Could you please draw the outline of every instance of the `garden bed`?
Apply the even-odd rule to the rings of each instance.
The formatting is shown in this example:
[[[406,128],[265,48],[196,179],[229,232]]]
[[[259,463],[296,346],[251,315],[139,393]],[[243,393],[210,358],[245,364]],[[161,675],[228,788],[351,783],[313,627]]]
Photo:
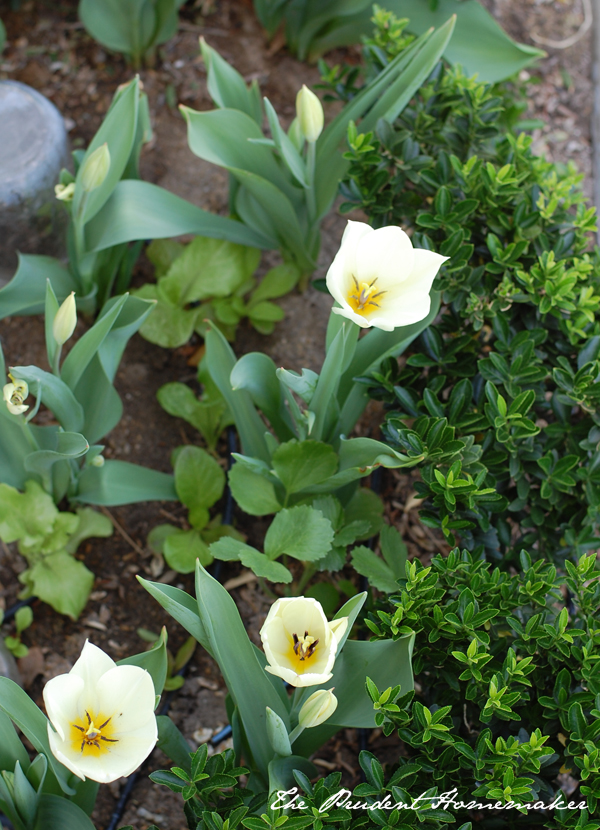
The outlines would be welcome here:
[[[291,121],[296,92],[304,82],[313,86],[319,81],[317,69],[292,59],[284,50],[268,49],[250,3],[221,1],[215,9],[208,1],[183,8],[178,35],[162,48],[155,68],[140,72],[151,109],[154,137],[142,156],[142,176],[205,208],[222,213],[226,211],[227,181],[224,172],[196,158],[188,148],[185,125],[174,105],[179,102],[199,110],[211,107],[196,39],[202,35],[249,80],[255,77],[284,120]],[[21,666],[30,695],[40,704],[43,683],[71,667],[87,637],[118,659],[144,647],[136,631],[140,626],[157,632],[166,624],[174,650],[185,640],[182,631],[136,582],[137,573],[193,591],[193,579],[167,570],[163,561],[145,548],[148,531],[165,520],[184,525],[186,513],[179,504],[147,503],[109,509],[116,531],[110,539],[86,541],[78,555],[96,575],[93,594],[80,620],[76,624],[39,602],[34,603],[34,622],[24,638],[31,649]],[[0,61],[0,77],[18,80],[33,86],[51,99],[66,118],[73,147],[86,146],[100,124],[117,85],[130,79],[131,71],[119,56],[109,56],[87,36],[76,17],[77,2],[28,1],[19,12],[2,13],[10,42]],[[170,453],[177,445],[198,442],[198,436],[182,421],[168,416],[155,400],[158,388],[169,381],[194,382],[200,340],[175,351],[155,347],[136,335],[127,349],[115,384],[125,406],[124,417],[107,439],[106,458],[119,458],[170,473]],[[592,194],[590,121],[592,96],[590,33],[566,50],[548,47],[549,58],[526,73],[537,81],[530,89],[528,117],[548,122],[534,131],[535,151],[557,162],[574,161],[585,176],[585,194]],[[320,367],[331,298],[312,289],[281,300],[287,319],[267,338],[242,323],[234,346],[238,355],[257,349],[271,355],[276,363],[296,370]],[[197,743],[226,723],[224,686],[215,663],[198,647],[184,687],[178,692],[170,712],[188,739]],[[488,0],[485,4],[514,39],[529,43],[532,31],[541,39],[562,41],[574,33],[582,19],[579,0],[569,4],[511,0]],[[411,476],[386,473],[382,487],[390,522],[400,530],[411,554],[425,561],[435,552],[449,550],[442,536],[424,527],[418,519]],[[179,799],[143,777],[138,784],[121,823],[142,829],[154,821],[164,830],[183,830]],[[6,319],[0,323],[0,336],[8,365],[45,365],[44,324],[40,317]],[[358,784],[357,735],[349,731],[339,734],[320,754],[324,769],[342,769],[346,786]],[[232,591],[251,636],[255,640],[270,604],[252,581]],[[20,556],[4,546],[0,554],[0,605],[7,609],[16,601]],[[318,274],[321,278],[338,248],[345,220],[332,214],[325,222]],[[93,818],[98,827],[106,828],[119,788],[118,783],[102,789]],[[267,524],[244,516],[238,528],[259,548]],[[358,430],[377,438],[380,409],[372,403]],[[133,284],[140,285],[152,275],[150,263],[142,257]],[[380,757],[391,748],[374,733],[370,738]],[[239,565],[225,567],[222,581],[239,576]],[[157,751],[151,760],[154,768],[168,763]],[[347,50],[345,60],[358,60],[358,50]],[[84,332],[87,323],[80,320],[76,336]],[[222,442],[220,455],[226,465],[226,447]]]

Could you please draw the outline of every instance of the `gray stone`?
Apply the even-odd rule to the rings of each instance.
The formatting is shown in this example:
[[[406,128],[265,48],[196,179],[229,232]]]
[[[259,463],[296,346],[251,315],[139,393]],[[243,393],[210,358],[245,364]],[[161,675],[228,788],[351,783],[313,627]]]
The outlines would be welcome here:
[[[22,686],[22,680],[15,660],[11,652],[7,649],[1,636],[0,637],[0,676],[7,677]]]
[[[0,277],[13,273],[17,263],[16,252],[58,255],[63,254],[66,217],[64,209],[55,199],[54,190],[61,168],[67,166],[69,159],[68,140],[62,116],[52,103],[34,89],[15,81],[0,81]]]

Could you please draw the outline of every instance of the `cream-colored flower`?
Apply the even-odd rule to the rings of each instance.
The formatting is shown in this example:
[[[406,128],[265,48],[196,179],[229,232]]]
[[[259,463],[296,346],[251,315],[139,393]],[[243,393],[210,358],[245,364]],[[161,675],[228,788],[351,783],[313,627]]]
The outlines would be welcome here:
[[[375,230],[365,223],[349,221],[343,236],[341,246],[326,276],[327,288],[339,305],[332,310],[364,328],[373,326],[388,331],[418,322],[426,317],[430,309],[430,289],[440,267],[448,258],[427,250],[413,248],[410,238],[399,226],[388,226]]]
[[[62,346],[72,335],[77,323],[75,293],[71,292],[60,306],[54,318],[53,325],[53,336],[58,345]]]
[[[4,385],[3,390],[3,397],[10,414],[20,415],[30,407],[22,402],[29,396],[28,384],[24,381],[16,379],[9,375],[12,382]]]
[[[339,702],[333,693],[333,689],[327,690],[320,689],[309,696],[301,708],[298,717],[299,725],[305,728],[310,728],[315,727],[325,722],[335,711]]]
[[[309,143],[313,143],[317,141],[323,129],[324,123],[324,114],[322,105],[317,95],[310,90],[306,85],[303,85],[297,95],[296,102],[296,109],[299,125],[303,135]]]
[[[57,676],[48,682],[42,692],[49,720],[48,733],[51,751],[59,761],[81,779],[87,778],[103,783],[108,783],[133,772],[149,755],[157,742],[157,725],[154,713],[155,699],[154,685],[150,674],[140,667],[129,665],[119,666],[101,649],[86,641],[81,655],[69,673]]]
[[[260,632],[263,647],[269,664],[265,669],[296,687],[306,687],[321,684],[330,680],[339,642],[347,629],[348,617],[328,622],[320,603],[312,598],[298,597],[278,599],[272,606]]]
[[[76,183],[72,182],[67,185],[57,184],[54,189],[56,199],[66,202],[71,202],[73,199],[75,191],[75,184]]]

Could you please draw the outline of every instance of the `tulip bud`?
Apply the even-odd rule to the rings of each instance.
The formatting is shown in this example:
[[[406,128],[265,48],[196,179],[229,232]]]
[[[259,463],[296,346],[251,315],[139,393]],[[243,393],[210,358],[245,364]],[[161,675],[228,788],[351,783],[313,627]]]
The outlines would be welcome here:
[[[94,467],[100,468],[104,466],[105,460],[105,458],[101,455],[96,455],[90,460],[89,464]]]
[[[292,756],[292,751],[288,733],[284,723],[280,717],[272,710],[266,706],[267,724],[267,734],[273,750],[280,756]]]
[[[58,310],[53,321],[53,335],[57,344],[61,346],[71,337],[75,328],[77,321],[75,298],[74,292],[70,292],[72,293],[67,297]]]
[[[288,130],[288,135],[294,145],[299,152],[302,150],[305,140],[298,116],[292,122]]]
[[[111,162],[110,153],[107,143],[105,142],[90,155],[84,163],[81,172],[81,183],[82,187],[85,192],[90,192],[101,186],[105,179],[109,171]]]
[[[55,196],[58,200],[66,202],[72,202],[75,190],[75,184],[76,183],[72,182],[67,185],[59,184],[55,185]]]
[[[338,703],[337,699],[333,693],[333,689],[329,690],[319,690],[310,695],[301,708],[299,715],[299,725],[304,728],[310,728],[315,727],[323,723],[333,714],[337,707]]]
[[[299,123],[303,134],[308,142],[312,143],[316,142],[323,129],[324,123],[324,112],[319,98],[309,89],[304,84],[296,97],[296,110]]]

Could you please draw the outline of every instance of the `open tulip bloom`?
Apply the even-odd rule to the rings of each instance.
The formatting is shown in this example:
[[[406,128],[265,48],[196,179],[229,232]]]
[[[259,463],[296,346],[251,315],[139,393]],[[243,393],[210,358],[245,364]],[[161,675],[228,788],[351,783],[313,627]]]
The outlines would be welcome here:
[[[328,622],[319,602],[311,598],[298,597],[278,599],[272,606],[260,634],[266,656],[269,664],[265,669],[270,673],[280,677],[294,687],[304,687],[322,684],[331,679],[338,646],[348,626],[348,617]]]
[[[134,665],[118,665],[99,648],[86,641],[80,657],[69,673],[57,676],[46,684],[43,695],[49,719],[48,735],[51,751],[60,762],[81,779],[87,778],[103,783],[108,783],[133,772],[149,755],[157,742],[157,725],[154,713],[155,693],[152,677],[146,670]]]
[[[365,223],[348,221],[339,251],[329,269],[326,279],[328,289],[338,304],[332,311],[351,320],[362,328],[374,327],[387,331],[421,321],[428,315],[431,306],[430,293],[433,282],[441,266],[448,258],[428,250],[414,248],[408,235],[399,227],[389,226],[375,230]]]

